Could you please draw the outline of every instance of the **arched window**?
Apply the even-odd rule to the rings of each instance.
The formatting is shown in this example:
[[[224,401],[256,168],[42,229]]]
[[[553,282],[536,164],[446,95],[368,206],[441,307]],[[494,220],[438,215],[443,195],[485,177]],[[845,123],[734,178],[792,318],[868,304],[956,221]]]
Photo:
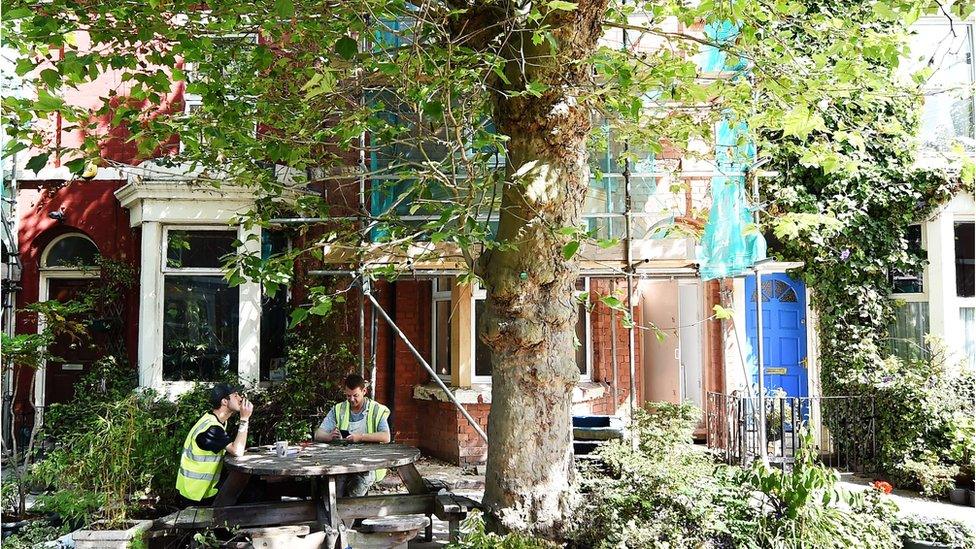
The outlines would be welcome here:
[[[99,253],[95,244],[87,237],[78,233],[70,233],[56,238],[46,248],[42,256],[41,265],[42,269],[76,269],[94,266]]]
[[[783,302],[797,303],[797,293],[786,283],[779,280],[764,280],[762,283],[762,298],[763,302],[767,302],[773,299]],[[752,303],[756,301],[756,292],[753,292],[751,299]]]

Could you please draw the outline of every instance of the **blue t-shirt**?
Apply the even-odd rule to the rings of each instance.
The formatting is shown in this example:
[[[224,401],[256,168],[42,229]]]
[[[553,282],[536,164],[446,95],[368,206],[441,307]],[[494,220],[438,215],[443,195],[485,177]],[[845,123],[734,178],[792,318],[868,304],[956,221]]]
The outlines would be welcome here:
[[[335,414],[335,408],[333,407],[320,425],[320,429],[329,432],[333,431],[337,425]],[[356,413],[350,406],[350,423],[366,420],[366,412],[368,409],[369,399],[365,398],[360,412]],[[389,432],[388,415],[384,415],[380,420],[377,428],[377,432]]]

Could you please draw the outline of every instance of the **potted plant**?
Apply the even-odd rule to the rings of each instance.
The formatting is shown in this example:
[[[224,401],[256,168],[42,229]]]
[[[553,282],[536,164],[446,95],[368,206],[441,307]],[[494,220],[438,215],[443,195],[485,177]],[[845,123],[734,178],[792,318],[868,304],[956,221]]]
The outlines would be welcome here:
[[[967,490],[963,487],[958,485],[947,490],[947,496],[951,503],[958,505],[966,505],[968,497]]]
[[[902,539],[904,549],[962,549],[967,548],[973,534],[966,525],[960,522],[946,519],[910,516],[906,516],[899,519],[894,525],[892,530]]]

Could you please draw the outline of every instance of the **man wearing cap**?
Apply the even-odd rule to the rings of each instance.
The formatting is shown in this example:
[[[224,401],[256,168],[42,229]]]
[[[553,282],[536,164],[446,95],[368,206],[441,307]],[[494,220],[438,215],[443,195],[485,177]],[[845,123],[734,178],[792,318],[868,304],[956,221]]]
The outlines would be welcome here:
[[[222,467],[224,454],[229,453],[234,456],[242,456],[245,451],[249,420],[254,405],[241,395],[242,388],[224,383],[219,383],[213,387],[210,397],[211,411],[204,414],[191,428],[185,440],[176,482],[176,486],[181,495],[192,504],[210,504],[217,493],[217,487]],[[226,431],[226,422],[235,412],[240,414],[239,426],[235,437],[231,438]]]
[[[389,421],[390,409],[366,396],[366,383],[363,377],[354,373],[346,377],[344,384],[345,399],[336,404],[314,433],[314,440],[322,442],[330,442],[336,439],[342,439],[344,435],[351,442],[389,443],[391,439]],[[337,491],[341,497],[363,497],[372,485],[385,477],[386,470],[380,470],[342,475],[337,479]]]

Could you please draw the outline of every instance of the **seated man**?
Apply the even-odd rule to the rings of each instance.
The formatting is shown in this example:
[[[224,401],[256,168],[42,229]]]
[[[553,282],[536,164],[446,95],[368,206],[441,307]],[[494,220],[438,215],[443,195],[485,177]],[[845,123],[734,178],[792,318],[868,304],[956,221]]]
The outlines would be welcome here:
[[[358,442],[390,443],[391,438],[388,420],[390,413],[389,409],[366,396],[366,383],[363,377],[355,373],[346,377],[344,384],[345,400],[337,403],[314,433],[314,440],[324,442],[342,438],[342,431],[348,432],[347,441]],[[337,483],[338,497],[363,497],[372,485],[385,477],[386,469],[339,476]]]
[[[218,383],[213,387],[210,398],[211,411],[204,413],[190,429],[186,437],[180,463],[176,484],[177,489],[184,499],[184,505],[210,504],[216,495],[225,452],[235,456],[243,456],[245,451],[249,420],[252,414],[253,406],[241,393],[240,388],[223,383]],[[241,414],[236,435],[233,439],[226,431],[226,422],[235,412]]]

